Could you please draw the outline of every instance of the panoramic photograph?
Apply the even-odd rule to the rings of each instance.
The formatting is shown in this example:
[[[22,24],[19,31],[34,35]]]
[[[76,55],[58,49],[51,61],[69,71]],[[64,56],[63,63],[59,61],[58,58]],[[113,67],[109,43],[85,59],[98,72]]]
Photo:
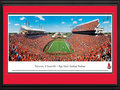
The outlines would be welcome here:
[[[56,14],[54,15],[50,14],[46,15],[42,14],[33,15],[29,14],[23,15],[16,14],[16,15],[8,14],[8,51],[8,61],[59,61],[89,61],[87,62],[94,61],[112,61],[112,49],[111,51],[112,43],[112,15],[96,14],[91,15],[87,14],[88,15],[80,14],[73,15],[67,14]]]

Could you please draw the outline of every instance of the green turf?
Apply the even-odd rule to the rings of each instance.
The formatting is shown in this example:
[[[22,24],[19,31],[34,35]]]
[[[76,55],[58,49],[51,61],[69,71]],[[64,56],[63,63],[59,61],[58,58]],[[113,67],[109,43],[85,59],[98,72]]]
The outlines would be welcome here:
[[[66,44],[64,40],[58,41],[56,40],[55,39],[49,48],[48,52],[51,53],[55,51],[67,51],[67,53],[70,53],[70,51]]]

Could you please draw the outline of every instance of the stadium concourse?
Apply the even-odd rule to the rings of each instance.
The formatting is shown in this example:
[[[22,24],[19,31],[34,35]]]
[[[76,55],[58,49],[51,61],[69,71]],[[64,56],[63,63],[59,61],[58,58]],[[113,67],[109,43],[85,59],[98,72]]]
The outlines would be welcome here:
[[[72,34],[62,41],[62,45],[63,43],[65,46],[65,42],[67,42],[71,45],[74,50],[74,52],[69,54],[61,55],[55,55],[49,54],[45,52],[44,51],[45,46],[49,44],[48,43],[54,40],[55,42],[53,43],[56,43],[56,41],[48,34],[35,35],[34,36],[36,37],[31,36],[31,34],[30,30],[26,30],[27,32],[30,36],[27,36],[23,34],[9,34],[9,61],[111,61],[111,34],[104,35],[106,34],[102,33],[104,32],[103,28],[98,28],[99,24],[98,21],[100,20],[95,20],[86,24],[80,25],[79,25],[75,28],[72,30]],[[55,51],[56,49],[54,50],[55,45],[50,51]],[[38,34],[38,30],[37,29],[37,34]],[[66,50],[68,50],[69,51],[67,47]],[[61,43],[58,41],[57,41],[57,42]],[[97,35],[96,33],[97,31]]]

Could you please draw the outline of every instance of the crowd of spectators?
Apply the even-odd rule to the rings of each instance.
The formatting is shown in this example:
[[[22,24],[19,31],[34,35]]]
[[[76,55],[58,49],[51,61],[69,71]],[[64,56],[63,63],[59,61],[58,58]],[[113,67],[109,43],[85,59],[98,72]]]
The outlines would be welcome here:
[[[52,38],[47,35],[40,36],[36,37],[25,37],[24,35],[14,34],[13,35],[9,35],[9,61],[110,61],[111,59],[111,35],[106,36],[104,35],[92,36],[88,35],[74,34],[66,40],[72,45],[72,46],[74,50],[74,53],[66,55],[61,55],[61,56],[46,54],[43,50],[46,44],[52,40]]]
[[[32,61],[39,60],[37,59],[41,56],[43,59],[44,57],[42,57],[42,54],[44,54],[43,51],[44,47],[48,42],[52,40],[48,35],[39,36],[35,37],[27,37],[23,35],[16,34],[14,35],[9,35],[9,60],[12,61],[29,61],[34,60]]]
[[[106,36],[104,35],[97,35],[95,36],[89,35],[73,34],[70,39],[66,40],[71,44],[72,44],[73,47],[75,51],[73,55],[75,57],[74,59],[78,61],[80,60],[81,61],[107,61],[109,60],[110,62],[111,58],[111,35]]]

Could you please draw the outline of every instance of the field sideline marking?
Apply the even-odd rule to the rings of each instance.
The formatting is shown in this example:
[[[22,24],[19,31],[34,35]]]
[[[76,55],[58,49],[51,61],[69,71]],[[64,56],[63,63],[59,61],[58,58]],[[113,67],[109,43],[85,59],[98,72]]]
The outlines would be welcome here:
[[[67,44],[66,43],[65,39],[64,41],[66,45],[69,50],[70,53],[71,51]]]
[[[48,50],[49,51],[54,42],[54,40]]]

